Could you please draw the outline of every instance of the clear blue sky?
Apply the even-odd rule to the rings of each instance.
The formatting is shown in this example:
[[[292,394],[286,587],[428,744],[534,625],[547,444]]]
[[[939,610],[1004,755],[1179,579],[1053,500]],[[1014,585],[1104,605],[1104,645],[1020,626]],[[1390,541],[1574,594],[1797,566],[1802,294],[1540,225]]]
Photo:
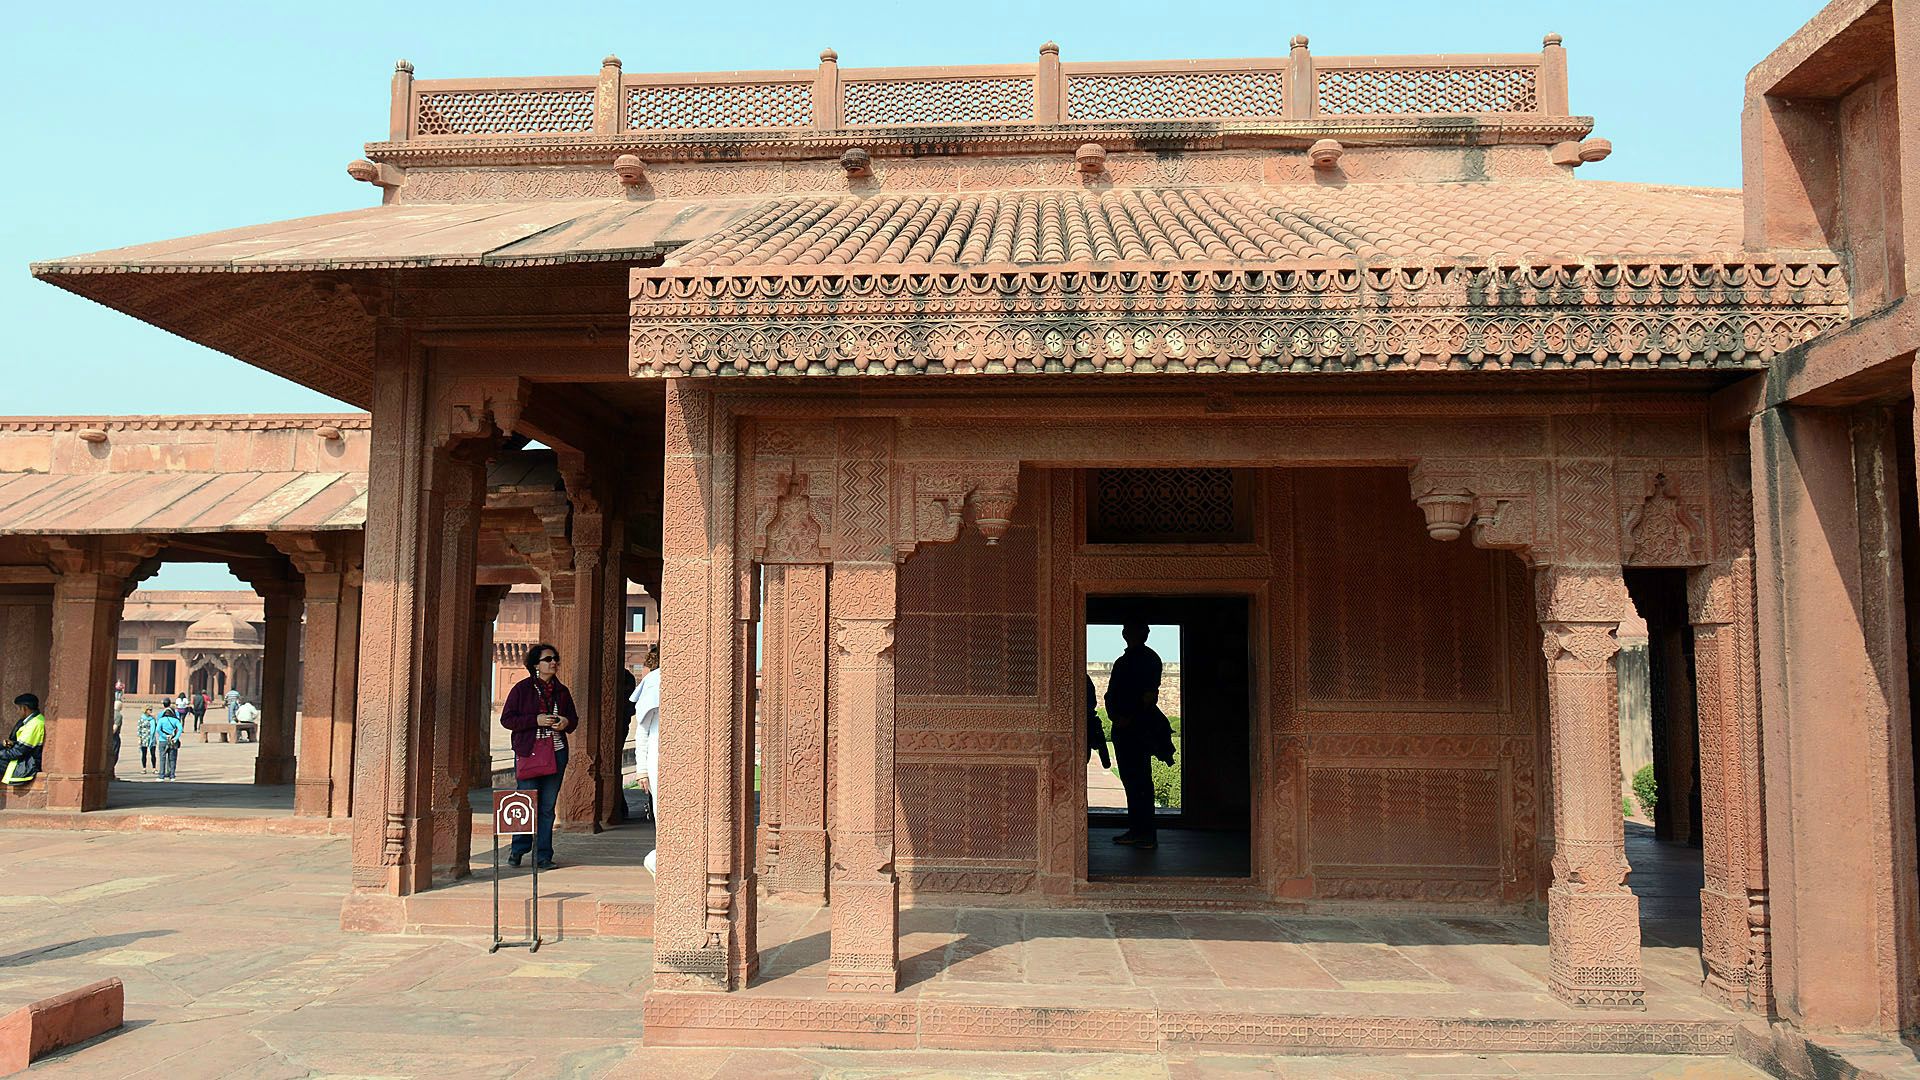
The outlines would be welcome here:
[[[29,261],[371,204],[377,193],[343,172],[365,141],[384,137],[392,61],[409,57],[422,78],[594,73],[603,54],[620,54],[630,72],[812,67],[829,44],[846,67],[1031,62],[1042,40],[1058,41],[1065,61],[1285,55],[1291,34],[1306,33],[1318,54],[1536,51],[1545,31],[1561,32],[1569,49],[1572,111],[1593,116],[1616,152],[1582,177],[1719,186],[1740,184],[1739,115],[1745,72],[1822,6],[1814,0],[1615,0],[1609,3],[1444,3],[1426,0],[1153,4],[1059,0],[1051,4],[980,2],[963,4],[706,2],[661,4],[393,3],[150,3],[101,0],[11,5],[0,47],[0,139],[10,159],[0,175],[0,414],[314,410],[339,407],[331,400],[29,278]]]

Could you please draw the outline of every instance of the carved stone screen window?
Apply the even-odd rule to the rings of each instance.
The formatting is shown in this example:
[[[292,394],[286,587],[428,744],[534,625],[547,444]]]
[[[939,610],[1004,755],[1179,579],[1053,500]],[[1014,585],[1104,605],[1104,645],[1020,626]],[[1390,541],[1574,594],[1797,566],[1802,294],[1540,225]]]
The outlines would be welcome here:
[[[1152,469],[1092,469],[1088,479],[1087,542],[1093,544],[1245,543],[1254,540],[1254,472],[1227,468],[1160,468]]]
[[[898,590],[898,619],[895,644],[897,692],[904,697],[1036,697],[1039,691],[1038,544],[1036,528],[1016,525],[996,544],[989,546],[976,530],[966,528],[955,542],[922,546],[901,566]]]

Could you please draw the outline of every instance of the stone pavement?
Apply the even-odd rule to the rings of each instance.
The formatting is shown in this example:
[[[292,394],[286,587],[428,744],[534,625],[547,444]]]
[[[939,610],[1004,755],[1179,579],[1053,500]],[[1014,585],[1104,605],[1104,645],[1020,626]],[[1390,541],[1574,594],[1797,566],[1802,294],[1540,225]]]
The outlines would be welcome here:
[[[483,935],[405,937],[342,933],[337,925],[347,877],[347,842],[338,837],[0,830],[0,926],[0,1010],[110,975],[127,983],[128,1023],[122,1031],[42,1062],[29,1075],[99,1078],[486,1077],[736,1077],[771,1080],[793,1077],[967,1077],[1200,1078],[1265,1076],[1362,1078],[1420,1076],[1756,1077],[1760,1074],[1730,1060],[1696,1057],[1455,1054],[1320,1058],[1214,1054],[884,1052],[642,1048],[641,996],[650,982],[651,948],[645,940],[575,937],[530,954],[521,949],[488,955]]]

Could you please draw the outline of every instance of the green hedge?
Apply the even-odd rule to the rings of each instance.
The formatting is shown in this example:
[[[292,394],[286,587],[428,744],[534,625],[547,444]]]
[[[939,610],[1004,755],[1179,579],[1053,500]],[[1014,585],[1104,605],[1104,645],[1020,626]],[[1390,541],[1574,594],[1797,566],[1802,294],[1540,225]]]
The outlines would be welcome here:
[[[1639,805],[1642,814],[1649,819],[1653,817],[1658,799],[1657,784],[1652,763],[1641,767],[1632,777],[1631,785],[1635,799]]]
[[[1181,803],[1181,780],[1179,766],[1183,732],[1181,717],[1170,715],[1169,720],[1172,729],[1175,752],[1175,764],[1169,765],[1157,759],[1151,759],[1152,779],[1157,806],[1179,807]],[[1112,742],[1112,724],[1103,707],[1096,710],[1106,741]],[[1117,765],[1112,771],[1118,776]]]

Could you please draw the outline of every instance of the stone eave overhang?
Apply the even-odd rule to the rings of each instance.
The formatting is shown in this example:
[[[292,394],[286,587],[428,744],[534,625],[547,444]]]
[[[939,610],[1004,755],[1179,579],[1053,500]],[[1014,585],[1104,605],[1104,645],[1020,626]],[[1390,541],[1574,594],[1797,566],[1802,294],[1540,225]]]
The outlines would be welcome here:
[[[1754,368],[1848,319],[1848,292],[1838,259],[1830,253],[1742,253],[1549,261],[1536,264],[1330,260],[1281,264],[1231,263],[917,266],[665,267],[635,270],[630,277],[630,369],[635,376],[811,375],[957,373],[1232,372],[1609,368]]]
[[[608,165],[620,154],[634,154],[644,162],[679,163],[830,159],[855,146],[877,157],[998,156],[1073,152],[1084,143],[1097,142],[1109,152],[1140,151],[1174,152],[1256,148],[1301,150],[1326,137],[1355,145],[1433,147],[1554,144],[1584,139],[1595,127],[1592,117],[1513,113],[1457,115],[1361,115],[1290,120],[1151,121],[1131,122],[1096,121],[1058,124],[943,125],[666,133],[518,135],[419,138],[365,144],[365,154],[370,161],[401,167],[548,165]]]

